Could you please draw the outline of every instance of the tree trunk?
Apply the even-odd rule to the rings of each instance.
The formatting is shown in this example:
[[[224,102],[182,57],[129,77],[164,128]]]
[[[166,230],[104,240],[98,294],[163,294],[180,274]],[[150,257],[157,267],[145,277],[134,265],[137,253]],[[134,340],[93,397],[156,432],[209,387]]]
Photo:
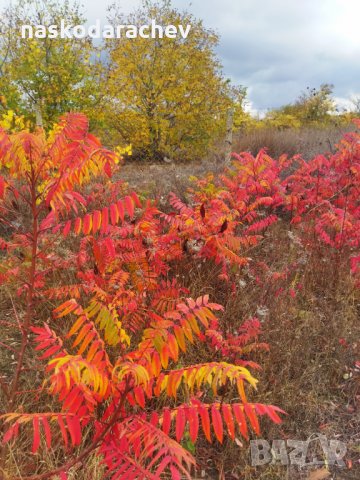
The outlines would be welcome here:
[[[43,122],[41,108],[41,101],[39,100],[35,105],[36,126],[37,127],[42,129],[43,127]]]

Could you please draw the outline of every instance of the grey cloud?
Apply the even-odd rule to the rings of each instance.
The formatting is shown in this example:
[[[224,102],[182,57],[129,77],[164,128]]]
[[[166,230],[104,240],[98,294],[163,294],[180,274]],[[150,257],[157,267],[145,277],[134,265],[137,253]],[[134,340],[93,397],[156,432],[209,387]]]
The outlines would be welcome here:
[[[359,75],[360,71],[360,36],[352,18],[359,18],[360,4],[357,0],[348,0],[344,3],[339,0],[304,0],[300,2],[291,0],[221,0],[207,0],[204,8],[205,1],[194,1],[190,8],[196,15],[204,18],[205,24],[215,28],[221,37],[218,51],[223,63],[225,74],[235,81],[248,87],[250,100],[255,108],[261,110],[279,106],[292,101],[308,86],[318,87],[322,82],[335,84],[335,95],[339,97],[350,97],[351,93],[360,89]],[[186,6],[187,1],[177,0],[176,5]]]

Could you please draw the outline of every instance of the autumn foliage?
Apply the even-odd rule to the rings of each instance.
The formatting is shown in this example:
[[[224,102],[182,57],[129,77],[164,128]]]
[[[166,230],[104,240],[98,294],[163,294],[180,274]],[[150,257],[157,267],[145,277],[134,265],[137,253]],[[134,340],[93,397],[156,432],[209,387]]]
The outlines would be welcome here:
[[[17,441],[23,432],[32,437],[32,453],[38,455],[54,447],[63,449],[56,470],[46,472],[40,464],[35,474],[21,478],[42,479],[59,477],[63,479],[95,451],[106,468],[107,477],[118,479],[156,479],[167,473],[173,478],[190,477],[196,461],[182,443],[185,438],[194,443],[201,437],[211,442],[259,434],[261,416],[280,424],[282,411],[279,407],[258,403],[252,399],[257,382],[251,371],[259,366],[248,357],[252,351],[269,347],[259,342],[261,324],[257,318],[245,319],[239,332],[230,332],[221,326],[222,306],[212,301],[206,293],[193,299],[175,274],[174,264],[202,260],[218,265],[218,277],[236,289],[235,277],[247,268],[258,272],[260,283],[269,272],[269,268],[252,260],[252,251],[267,239],[277,221],[286,221],[310,251],[325,248],[334,260],[346,254],[354,280],[359,275],[360,189],[360,139],[357,133],[347,134],[333,156],[319,156],[307,163],[299,157],[272,159],[263,150],[255,157],[245,152],[234,156],[233,166],[216,179],[211,175],[195,181],[186,201],[171,193],[168,208],[162,212],[157,202],[129,190],[120,182],[110,180],[119,167],[120,158],[105,148],[89,132],[87,119],[81,114],[69,114],[47,135],[42,131],[11,134],[0,131],[0,157],[3,175],[0,179],[0,213],[2,225],[0,279],[11,295],[15,320],[12,326],[21,338],[13,377],[0,380],[5,402],[2,416],[4,445]],[[37,354],[36,367],[44,377],[35,399],[39,406],[52,406],[27,412],[21,410],[21,386],[27,359]],[[189,353],[197,344],[211,352],[212,360],[204,363],[189,363]],[[16,297],[25,304],[25,312],[18,312]],[[42,324],[38,319],[45,309],[49,320]]]

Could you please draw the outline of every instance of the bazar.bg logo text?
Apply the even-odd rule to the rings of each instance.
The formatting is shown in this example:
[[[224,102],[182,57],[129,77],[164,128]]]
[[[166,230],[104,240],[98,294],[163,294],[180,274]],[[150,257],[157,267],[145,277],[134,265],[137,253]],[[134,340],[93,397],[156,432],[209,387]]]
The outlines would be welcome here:
[[[346,466],[343,459],[347,450],[346,444],[340,441],[331,439],[329,441],[325,435],[316,435],[304,441],[291,439],[286,440],[273,440],[271,443],[263,439],[251,440],[250,444],[251,462],[252,466],[259,466],[269,464],[279,463],[283,465],[297,465],[302,467],[306,466],[321,465],[332,465],[342,467]]]

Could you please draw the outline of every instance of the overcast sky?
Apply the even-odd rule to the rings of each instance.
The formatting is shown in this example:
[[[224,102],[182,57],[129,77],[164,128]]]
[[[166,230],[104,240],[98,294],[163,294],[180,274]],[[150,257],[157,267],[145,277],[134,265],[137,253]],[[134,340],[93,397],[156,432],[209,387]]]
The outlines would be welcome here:
[[[216,30],[220,37],[218,52],[223,63],[225,75],[237,83],[248,87],[249,98],[254,109],[260,112],[292,101],[307,87],[318,87],[322,83],[333,83],[335,96],[342,106],[353,96],[360,96],[360,0],[172,0],[176,7],[185,8],[204,21],[205,25]],[[98,18],[104,20],[106,16],[106,7],[114,0],[82,0],[85,12],[90,22]],[[120,4],[125,12],[140,4],[140,0],[120,0]],[[8,5],[8,0],[0,0],[0,7]]]

